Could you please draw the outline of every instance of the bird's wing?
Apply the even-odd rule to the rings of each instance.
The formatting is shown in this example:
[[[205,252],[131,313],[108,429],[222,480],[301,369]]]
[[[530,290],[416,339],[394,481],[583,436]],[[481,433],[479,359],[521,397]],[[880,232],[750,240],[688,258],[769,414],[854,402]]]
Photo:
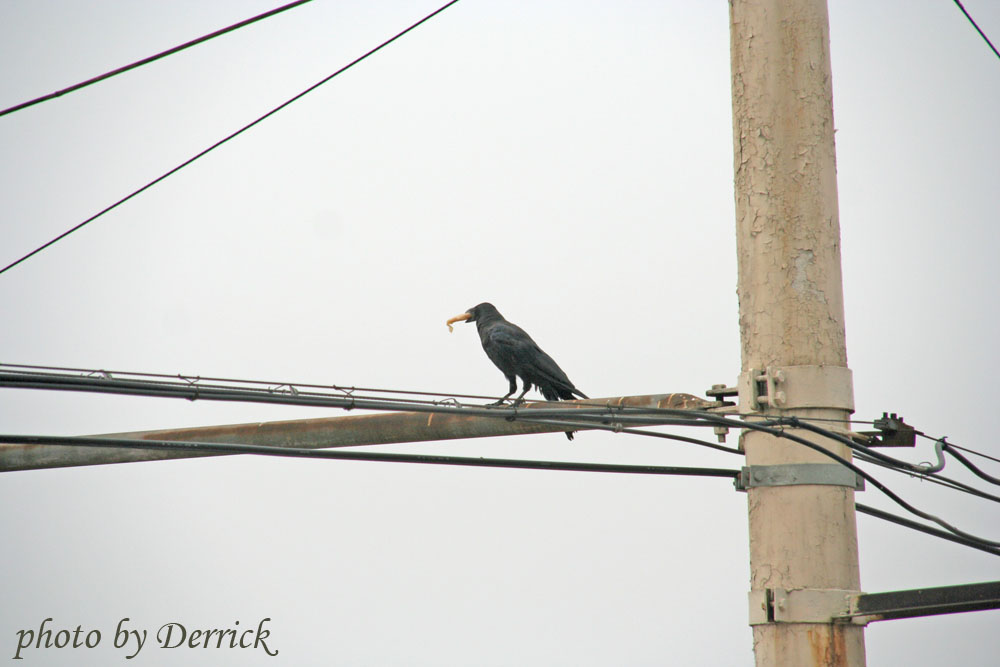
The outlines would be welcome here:
[[[514,374],[522,370],[525,360],[531,358],[537,352],[541,352],[531,338],[520,328],[508,323],[498,323],[482,332],[481,340],[484,349],[489,358],[506,374]]]
[[[549,384],[559,388],[568,389],[574,388],[573,384],[569,379],[567,375],[549,355],[535,345],[536,352],[532,361],[532,369],[537,378],[535,384]]]
[[[502,323],[489,328],[482,340],[487,353],[497,366],[506,372],[513,372],[534,384],[549,385],[570,390],[574,386],[565,373],[551,357],[541,349],[529,335],[517,326],[509,323]]]

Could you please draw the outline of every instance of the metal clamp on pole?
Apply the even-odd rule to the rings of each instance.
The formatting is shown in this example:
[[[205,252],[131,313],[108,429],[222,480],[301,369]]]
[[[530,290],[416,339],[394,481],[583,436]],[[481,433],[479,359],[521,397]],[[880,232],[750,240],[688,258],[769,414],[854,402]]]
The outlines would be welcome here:
[[[739,477],[733,481],[737,490],[744,491],[753,487],[807,485],[830,485],[851,487],[858,491],[864,491],[864,479],[851,470],[839,464],[809,463],[798,464],[763,465],[743,467]]]
[[[840,409],[853,413],[854,407],[852,372],[849,368],[838,366],[804,366],[770,367],[763,369],[751,369],[741,374],[738,381],[740,413],[758,412],[770,409],[789,410],[803,408],[817,408]]]
[[[749,591],[749,622],[750,626],[777,623],[822,623],[843,622],[861,625],[867,624],[867,619],[863,617],[850,618],[851,603],[861,593],[857,591],[836,589],[795,589],[769,588]]]

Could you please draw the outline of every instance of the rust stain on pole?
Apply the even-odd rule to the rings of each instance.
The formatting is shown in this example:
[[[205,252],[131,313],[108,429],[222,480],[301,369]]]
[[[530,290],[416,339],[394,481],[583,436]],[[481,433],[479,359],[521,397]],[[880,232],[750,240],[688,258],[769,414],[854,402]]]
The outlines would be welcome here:
[[[314,449],[500,436],[565,431],[565,426],[456,414],[404,412],[394,412],[282,421],[210,426],[109,434],[100,437],[132,439],[211,442],[309,448]],[[221,454],[195,454],[179,451],[133,450],[80,447],[14,444],[0,446],[0,471],[8,471],[189,458],[200,456],[225,456]],[[675,393],[560,402],[559,407],[591,407],[596,406],[641,407],[702,410],[717,404],[689,394]],[[552,403],[534,403],[523,406],[525,411],[554,407]]]
[[[831,624],[827,626],[821,626],[808,630],[807,633],[813,656],[813,665],[828,667],[845,667],[849,665],[847,649],[843,626]]]

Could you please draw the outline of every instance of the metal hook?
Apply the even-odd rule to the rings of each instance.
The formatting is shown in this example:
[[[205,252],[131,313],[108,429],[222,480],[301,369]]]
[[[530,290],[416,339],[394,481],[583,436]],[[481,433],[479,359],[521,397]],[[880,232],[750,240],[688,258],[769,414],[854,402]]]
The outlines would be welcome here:
[[[945,459],[943,455],[943,449],[947,444],[944,437],[935,442],[935,453],[938,460],[937,464],[926,463],[918,466],[920,473],[932,473],[941,471],[945,466]]]

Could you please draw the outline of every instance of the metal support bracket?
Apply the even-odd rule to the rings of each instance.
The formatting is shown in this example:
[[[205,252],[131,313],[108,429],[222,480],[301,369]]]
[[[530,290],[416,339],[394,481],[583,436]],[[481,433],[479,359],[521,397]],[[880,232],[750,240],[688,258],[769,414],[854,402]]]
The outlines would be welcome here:
[[[742,467],[740,476],[734,482],[736,489],[742,491],[755,487],[804,485],[830,485],[851,487],[858,491],[864,491],[864,479],[851,470],[839,464],[808,463],[798,464],[764,465]]]
[[[878,621],[985,610],[1000,609],[1000,581],[867,594],[863,593],[852,596],[850,611],[843,618],[857,624]]]
[[[898,417],[896,413],[883,413],[882,417],[875,420],[872,424],[879,430],[864,432],[863,435],[874,436],[868,446],[895,447],[914,447],[916,443],[916,431],[913,426],[905,423],[903,418]]]
[[[769,588],[749,591],[749,622],[750,626],[777,623],[821,623],[844,622],[862,625],[868,623],[865,617],[850,617],[852,601],[859,595],[859,591],[835,589],[797,589]]]
[[[804,366],[770,367],[764,369],[751,369],[740,374],[738,383],[740,412],[757,412],[769,409],[827,408],[845,410],[853,414],[854,405],[852,371],[848,368],[839,366]]]
[[[872,622],[944,614],[1000,609],[1000,581],[877,593],[865,593],[858,591],[834,589],[788,589],[778,588],[756,589],[748,593],[750,626],[777,623],[844,623],[856,625],[866,625]]]

